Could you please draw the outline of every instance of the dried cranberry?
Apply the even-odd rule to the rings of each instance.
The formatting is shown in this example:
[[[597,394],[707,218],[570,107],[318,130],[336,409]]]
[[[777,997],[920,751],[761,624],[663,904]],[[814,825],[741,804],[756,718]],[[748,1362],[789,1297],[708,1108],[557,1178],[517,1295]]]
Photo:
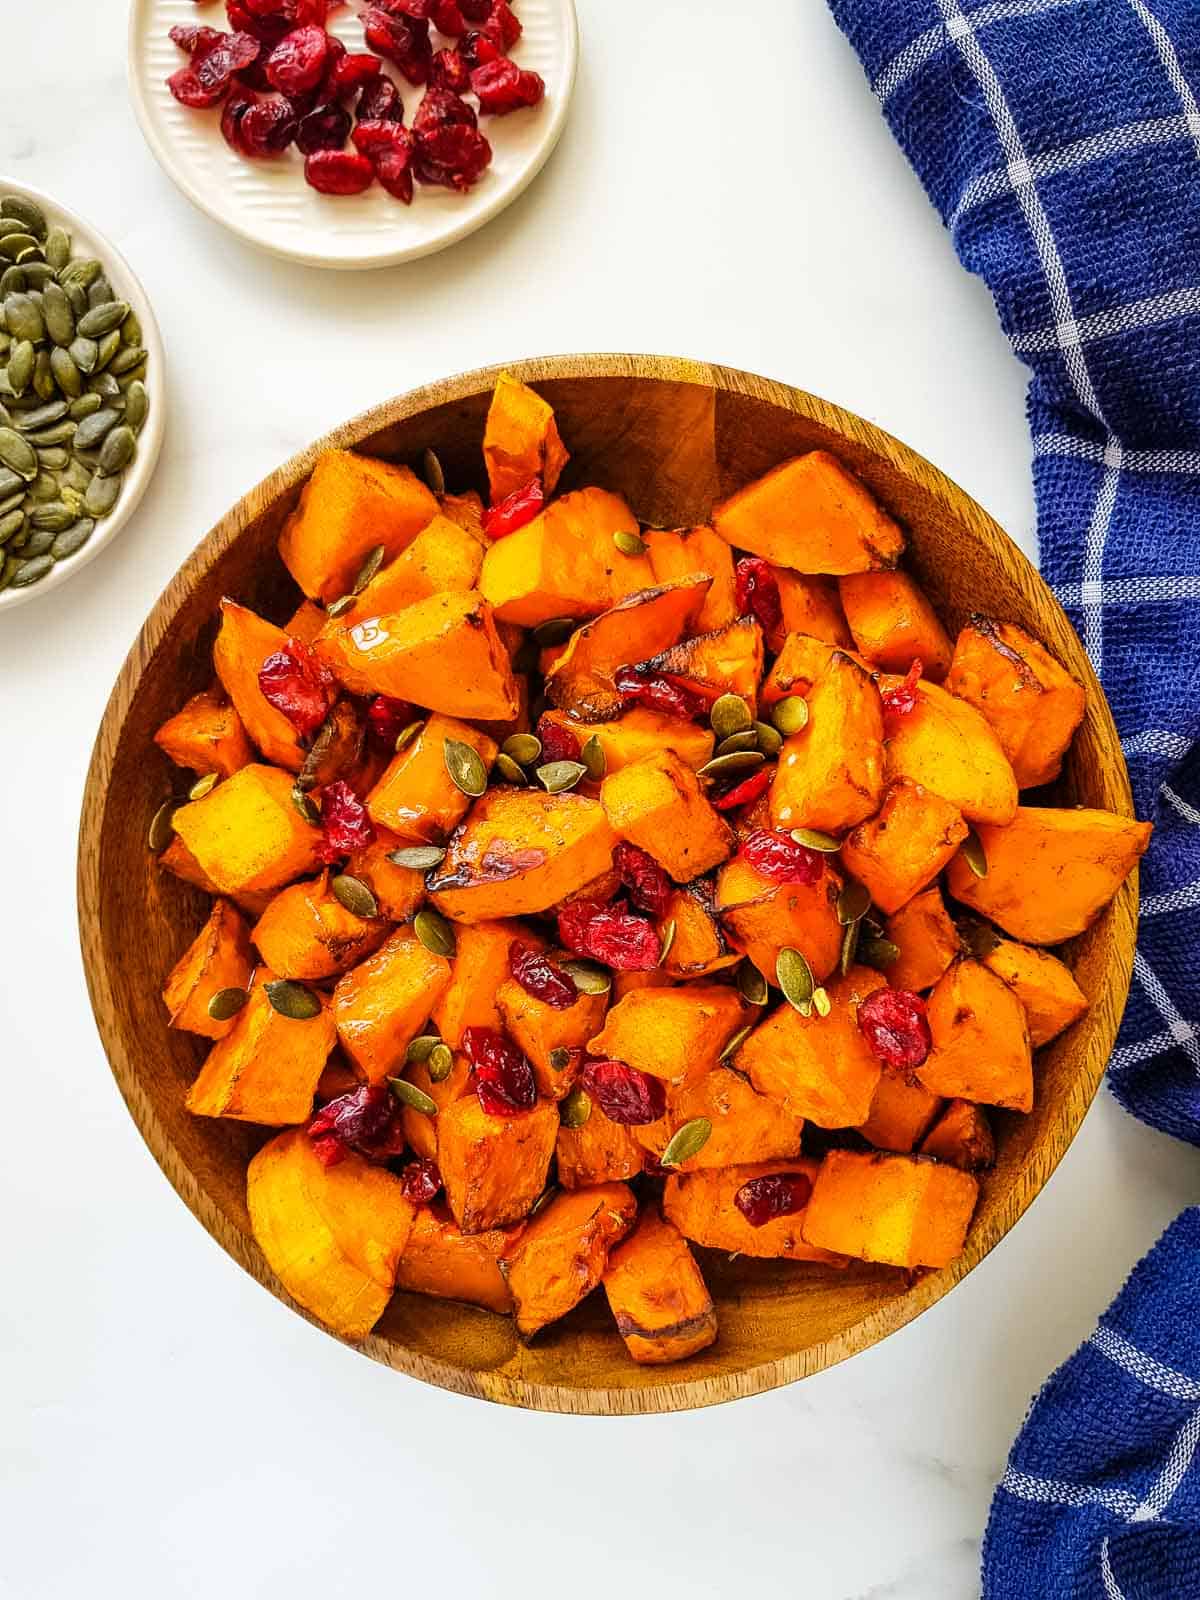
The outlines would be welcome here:
[[[881,988],[865,998],[857,1007],[857,1022],[872,1051],[888,1069],[896,1073],[911,1073],[926,1060],[932,1046],[925,1003],[918,995],[909,991]]]
[[[360,95],[356,108],[356,117],[361,122],[373,122],[377,121],[402,122],[404,113],[403,102],[395,84],[389,77],[382,75],[367,83]]]
[[[350,195],[364,192],[374,180],[374,170],[370,161],[358,152],[319,150],[305,159],[305,178],[311,187],[322,193],[332,195]]]
[[[257,103],[257,97],[253,92],[236,83],[227,95],[222,112],[220,126],[222,134],[229,146],[239,154],[245,153],[241,132],[241,124],[248,111]]]
[[[496,1030],[472,1025],[463,1031],[462,1047],[472,1066],[477,1097],[483,1110],[491,1115],[504,1117],[532,1109],[537,1099],[536,1080],[531,1065],[519,1049]]]
[[[801,1212],[807,1206],[812,1190],[812,1182],[806,1174],[798,1172],[771,1174],[752,1179],[740,1187],[734,1195],[734,1204],[752,1227],[759,1228],[776,1219]]]
[[[700,695],[669,678],[655,674],[645,665],[621,667],[613,677],[616,690],[627,702],[642,705],[665,714],[687,719],[693,719],[707,715],[707,705]]]
[[[294,24],[289,16],[281,14],[259,16],[250,6],[247,0],[227,0],[226,9],[228,19],[232,29],[249,33],[263,44],[273,46],[293,28]]]
[[[448,128],[461,126],[473,129],[477,126],[477,116],[473,108],[459,96],[443,88],[431,86],[424,95],[413,119],[412,129],[414,134],[424,139],[429,139]]]
[[[326,81],[329,93],[336,97],[347,95],[378,79],[381,71],[380,59],[372,54],[347,52],[337,59],[328,73]]]
[[[432,140],[423,141],[414,153],[414,172],[423,184],[443,186],[464,194],[476,183],[491,162],[493,150],[487,139],[475,129],[461,126],[443,130]]]
[[[443,1186],[440,1172],[435,1161],[427,1157],[419,1157],[405,1167],[401,1175],[401,1186],[404,1197],[414,1204],[427,1204],[433,1201]]]
[[[488,538],[495,541],[516,531],[530,522],[543,510],[545,503],[544,487],[540,476],[535,476],[527,484],[511,493],[486,511],[483,518],[483,530]]]
[[[351,128],[351,117],[345,109],[335,104],[327,104],[316,108],[301,119],[297,128],[295,140],[297,146],[303,154],[308,155],[318,150],[337,150],[343,148]]]
[[[657,918],[665,917],[674,890],[671,879],[653,857],[638,847],[622,841],[614,848],[613,865],[634,906]]]
[[[466,19],[471,22],[481,23],[487,20],[491,13],[492,5],[492,0],[458,0],[459,8]]]
[[[396,129],[394,136],[388,145],[372,153],[370,158],[380,184],[389,194],[407,204],[412,202],[414,190],[413,165],[413,140],[408,131],[402,127],[392,124],[385,124]]]
[[[308,1133],[324,1165],[333,1165],[350,1148],[371,1159],[383,1161],[402,1153],[405,1147],[399,1104],[384,1084],[365,1084],[328,1102],[315,1113],[308,1126]]]
[[[395,145],[398,139],[403,138],[411,145],[411,137],[401,123],[388,121],[369,121],[357,123],[350,138],[358,151],[372,159],[378,154]]]
[[[575,1004],[579,997],[575,984],[561,972],[545,953],[533,945],[521,940],[513,940],[509,949],[509,969],[513,978],[528,994],[555,1009],[565,1010]]]
[[[464,34],[468,29],[468,22],[456,0],[434,0],[430,14],[434,27],[442,34],[448,37],[456,38]]]
[[[366,715],[368,732],[388,751],[394,750],[397,737],[403,729],[411,725],[414,719],[413,707],[407,702],[379,694],[368,704]]]
[[[471,75],[460,53],[453,49],[442,49],[434,53],[430,67],[430,85],[446,89],[460,95],[469,91],[471,84]]]
[[[659,1120],[666,1111],[666,1090],[661,1080],[640,1072],[619,1060],[589,1061],[584,1067],[582,1077],[583,1087],[609,1120],[623,1125],[642,1126]]]
[[[323,27],[311,26],[299,29],[287,35],[273,48],[266,62],[267,77],[273,86],[285,95],[300,95],[316,88],[324,76],[329,48],[328,36]]]
[[[489,62],[493,62],[502,58],[502,52],[490,38],[480,31],[473,31],[468,33],[460,40],[458,48],[461,55],[468,68],[473,70]]]
[[[247,32],[235,32],[220,36],[217,42],[192,58],[192,63],[198,82],[204,90],[225,92],[236,73],[248,67],[259,58],[260,42]]]
[[[362,15],[365,41],[371,50],[396,64],[406,79],[415,86],[427,82],[432,49],[427,21],[402,15],[391,14],[372,5]]]
[[[759,874],[773,882],[783,884],[811,884],[817,882],[823,871],[823,860],[820,853],[796,842],[788,833],[759,829],[750,833],[740,846],[740,853]]]
[[[651,971],[658,965],[662,954],[661,942],[653,924],[619,904],[605,904],[592,901],[571,901],[559,909],[557,920],[559,937],[564,947],[577,955],[594,959],[618,971]]]
[[[295,138],[297,123],[295,112],[287,100],[277,95],[259,101],[248,110],[241,122],[239,131],[243,153],[252,158],[266,158],[276,156],[285,151]]]
[[[339,779],[324,786],[321,792],[321,810],[322,838],[317,851],[326,865],[338,861],[352,852],[369,845],[375,840],[375,831],[365,807],[351,786],[345,780]]]
[[[497,40],[501,49],[506,53],[511,51],[520,38],[523,30],[520,22],[505,0],[492,0],[490,12],[484,24],[484,31]]]
[[[740,782],[735,784],[723,794],[712,799],[712,803],[717,811],[728,811],[752,803],[763,795],[770,787],[774,779],[776,771],[774,764],[762,767]]]
[[[740,615],[754,615],[768,635],[776,634],[783,626],[782,606],[778,582],[768,563],[759,557],[744,557],[736,564],[736,602]]]
[[[208,109],[220,102],[228,88],[228,81],[218,87],[206,86],[201,82],[194,67],[189,66],[180,69],[166,79],[167,85],[174,98],[186,107],[193,109]]]
[[[882,692],[881,697],[885,723],[892,723],[912,713],[919,703],[918,685],[923,674],[923,662],[918,659],[913,661],[902,682],[894,688]]]
[[[580,739],[571,728],[543,713],[538,722],[536,732],[542,747],[541,759],[543,763],[566,761],[579,762],[581,753]]]
[[[328,667],[302,639],[288,638],[283,648],[267,658],[260,669],[258,679],[260,691],[271,705],[283,714],[303,738],[312,735],[325,719],[336,697],[336,683]]]
[[[195,25],[176,25],[169,30],[169,37],[180,49],[190,56],[202,55],[221,41],[226,35],[221,31],[210,27]]]
[[[471,88],[479,100],[481,111],[487,114],[503,115],[519,109],[534,106],[543,98],[545,91],[544,80],[535,72],[521,70],[512,60],[502,58],[475,68],[470,77]]]

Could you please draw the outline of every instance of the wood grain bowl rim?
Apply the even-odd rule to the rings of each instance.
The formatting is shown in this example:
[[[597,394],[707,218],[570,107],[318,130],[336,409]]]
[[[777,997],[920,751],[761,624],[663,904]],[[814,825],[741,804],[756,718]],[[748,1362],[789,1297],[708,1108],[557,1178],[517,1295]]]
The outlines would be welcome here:
[[[100,905],[99,842],[118,735],[146,666],[192,587],[264,509],[306,479],[318,454],[332,448],[350,448],[367,437],[428,410],[479,396],[506,370],[528,383],[585,378],[647,379],[693,385],[752,397],[818,423],[874,454],[945,507],[985,545],[1005,554],[1042,608],[1056,614],[1067,633],[1074,631],[1049,588],[995,520],[933,464],[877,426],[835,404],[782,383],[714,364],[674,357],[587,354],[528,359],[477,370],[420,387],[361,413],[304,449],[243,496],[196,547],[157,600],[124,662],[103,716],[87,775],[80,825],[78,913],[84,969],[97,1026],[119,1090],[150,1151],[179,1196],[217,1242],[276,1297],[323,1331],[329,1331],[294,1302],[271,1273],[255,1243],[232,1226],[173,1147],[111,1022],[115,1000],[100,953]],[[450,1391],[519,1407],[585,1415],[649,1414],[703,1407],[767,1391],[833,1366],[906,1325],[948,1293],[1001,1241],[1039,1193],[1069,1146],[1102,1081],[1129,988],[1137,919],[1136,870],[1113,901],[1113,950],[1104,991],[1093,1004],[1087,1046],[1075,1080],[1041,1143],[986,1226],[974,1229],[962,1256],[947,1269],[928,1275],[843,1332],[809,1348],[736,1371],[633,1387],[577,1388],[525,1381],[488,1371],[469,1371],[373,1336],[350,1347],[386,1365]],[[1124,809],[1132,815],[1132,801],[1116,728],[1099,683],[1083,656],[1084,685],[1104,743],[1115,753]]]

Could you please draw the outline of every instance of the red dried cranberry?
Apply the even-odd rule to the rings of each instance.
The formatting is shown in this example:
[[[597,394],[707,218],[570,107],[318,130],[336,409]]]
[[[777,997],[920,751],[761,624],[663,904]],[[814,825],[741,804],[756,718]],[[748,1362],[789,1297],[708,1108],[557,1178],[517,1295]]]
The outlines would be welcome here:
[[[489,62],[493,62],[502,58],[502,54],[493,41],[480,31],[470,31],[460,40],[458,49],[469,70],[473,70]]]
[[[929,1054],[932,1044],[924,999],[909,991],[882,988],[867,996],[857,1007],[857,1022],[872,1051],[890,1072],[910,1073],[923,1064]]]
[[[740,852],[759,874],[773,882],[783,884],[811,884],[817,882],[823,871],[823,860],[820,853],[796,842],[788,833],[760,829],[751,832],[741,845]]]
[[[445,36],[456,38],[467,32],[468,24],[463,12],[456,0],[434,0],[430,14],[434,27]]]
[[[288,32],[306,26],[324,24],[331,8],[326,0],[241,0],[246,8],[259,19],[284,24]]]
[[[559,970],[545,953],[533,945],[521,940],[513,940],[509,950],[509,969],[513,978],[528,994],[555,1009],[565,1010],[575,1004],[579,997],[575,984]]]
[[[260,16],[252,10],[246,0],[227,0],[226,9],[228,19],[232,29],[249,33],[263,44],[272,46],[290,31],[294,23],[286,15]]]
[[[305,181],[319,192],[330,195],[350,195],[364,192],[374,180],[374,170],[370,161],[358,152],[320,150],[305,158]]]
[[[563,761],[580,762],[581,746],[579,738],[573,730],[544,713],[538,720],[536,732],[542,747],[541,762],[548,763]]]
[[[674,890],[672,881],[655,859],[642,849],[626,842],[620,842],[613,851],[613,865],[634,906],[657,918],[665,917]]]
[[[392,147],[401,137],[411,145],[411,138],[406,129],[399,123],[387,121],[360,122],[354,127],[351,138],[357,150],[372,159],[378,154]]]
[[[918,659],[913,661],[902,682],[894,688],[882,692],[881,697],[885,722],[894,724],[896,720],[911,714],[916,708],[919,702],[918,686],[923,672],[923,662]]]
[[[347,95],[378,79],[381,71],[381,63],[376,55],[364,53],[345,53],[336,60],[326,80],[329,93],[336,97]]]
[[[222,134],[229,146],[239,154],[245,154],[241,131],[241,124],[248,111],[257,103],[257,97],[253,92],[236,83],[227,95],[222,112],[220,126]]]
[[[228,80],[218,87],[206,86],[199,80],[196,70],[190,66],[180,69],[166,79],[167,85],[174,98],[186,107],[193,109],[208,109],[220,102],[228,88]]]
[[[812,1182],[806,1174],[798,1172],[770,1174],[751,1179],[737,1190],[734,1196],[734,1204],[752,1227],[759,1228],[776,1219],[801,1212],[807,1206],[812,1190]]]
[[[759,557],[744,557],[736,564],[736,602],[740,615],[754,615],[769,636],[782,629],[783,620],[782,607],[778,582],[768,563]]]
[[[366,715],[368,732],[386,749],[393,752],[397,738],[402,730],[414,721],[413,707],[407,702],[379,694],[368,704]]]
[[[336,683],[329,669],[308,644],[299,639],[289,638],[283,648],[266,658],[258,674],[259,689],[270,704],[284,715],[303,738],[312,735],[325,719],[336,697]]]
[[[707,706],[703,698],[694,691],[666,677],[654,674],[646,665],[620,667],[614,677],[614,686],[626,702],[642,705],[665,714],[687,719],[693,719],[707,715]]]
[[[492,0],[458,0],[459,8],[466,19],[471,22],[478,23],[485,22],[491,14]]]
[[[527,484],[511,493],[486,511],[483,518],[483,530],[488,538],[495,541],[512,533],[531,522],[544,509],[545,497],[542,479],[538,476],[531,479]]]
[[[544,80],[535,72],[521,70],[514,62],[505,58],[479,66],[471,73],[470,84],[480,103],[480,110],[486,114],[503,115],[519,109],[534,106],[543,98],[545,90]]]
[[[169,30],[169,37],[180,49],[190,56],[202,55],[221,41],[226,36],[222,31],[209,27],[197,25],[176,25]]]
[[[506,53],[511,51],[521,36],[523,30],[520,22],[505,0],[492,0],[490,12],[484,24],[484,31],[498,43],[500,48]]]
[[[401,1186],[404,1197],[414,1204],[428,1204],[434,1200],[443,1186],[440,1172],[435,1161],[427,1157],[419,1157],[405,1167],[401,1175]]]
[[[490,1115],[505,1117],[532,1109],[537,1099],[536,1080],[531,1065],[519,1049],[495,1029],[473,1026],[464,1029],[461,1045],[472,1066],[477,1097],[483,1110]]]
[[[239,131],[243,153],[252,158],[267,158],[280,155],[295,139],[297,120],[294,110],[287,100],[277,95],[258,101],[241,120]]]
[[[370,845],[375,840],[375,831],[365,807],[351,786],[345,780],[339,779],[324,786],[321,792],[321,812],[322,838],[317,849],[322,861],[329,865],[340,860],[354,851]]]
[[[592,901],[572,901],[560,908],[557,919],[560,942],[574,954],[596,960],[617,971],[651,971],[658,965],[662,954],[661,942],[653,924],[619,904],[605,904]]]
[[[315,1113],[308,1126],[308,1132],[324,1165],[332,1165],[350,1148],[374,1160],[386,1160],[403,1152],[405,1146],[399,1104],[384,1084],[365,1084],[328,1102]],[[332,1144],[341,1147],[335,1153]]]
[[[471,86],[471,75],[460,53],[453,49],[442,49],[434,53],[430,67],[430,84],[445,89],[459,95],[468,92]]]
[[[426,139],[414,152],[414,171],[419,180],[426,185],[439,185],[463,193],[469,191],[478,180],[491,162],[492,150],[490,143],[476,129],[461,126],[442,130],[432,141]],[[438,151],[436,155],[431,152],[430,144]]]
[[[329,47],[328,36],[322,26],[308,26],[290,33],[273,48],[266,62],[267,77],[274,87],[286,95],[302,95],[317,87],[324,75]]]
[[[396,130],[388,146],[373,151],[370,157],[377,177],[381,185],[389,194],[407,204],[412,202],[414,190],[413,163],[413,138],[405,128],[394,124],[383,124]]]
[[[640,1072],[619,1060],[589,1061],[584,1067],[582,1077],[583,1087],[603,1113],[613,1122],[630,1126],[642,1126],[659,1120],[666,1111],[666,1090],[661,1080]]]
[[[367,83],[360,95],[356,108],[356,117],[361,123],[379,121],[402,122],[404,113],[403,102],[395,84],[389,77],[382,75]]]
[[[406,79],[414,85],[424,84],[427,80],[432,50],[427,21],[403,15],[392,14],[372,5],[362,15],[365,41],[371,50],[396,64]]]
[[[316,108],[301,119],[297,128],[295,140],[297,146],[303,154],[308,155],[318,150],[337,150],[343,148],[351,128],[351,117],[345,109],[335,104],[327,104]]]
[[[752,803],[763,795],[770,787],[774,779],[776,770],[774,765],[766,765],[732,787],[723,794],[712,799],[712,803],[717,811],[728,811]]]
[[[199,84],[204,90],[225,92],[235,74],[257,61],[261,47],[259,41],[247,32],[236,32],[220,36],[218,40],[191,60]]]
[[[424,95],[413,119],[412,132],[423,139],[431,138],[448,128],[461,126],[473,129],[477,126],[477,117],[473,108],[459,96],[443,88],[431,86]]]

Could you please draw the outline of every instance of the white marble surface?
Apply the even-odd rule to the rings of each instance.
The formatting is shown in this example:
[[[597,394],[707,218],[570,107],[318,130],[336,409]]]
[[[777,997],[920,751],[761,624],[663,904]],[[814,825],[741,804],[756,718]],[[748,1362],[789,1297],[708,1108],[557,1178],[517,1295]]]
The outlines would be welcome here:
[[[610,348],[704,355],[794,381],[864,412],[939,462],[1030,548],[1032,522],[1020,370],[1006,351],[982,286],[966,277],[885,129],[853,59],[817,0],[759,0],[744,12],[715,0],[579,0],[585,47],[576,103],[562,146],[535,187],[496,223],[445,256],[354,280],[274,263],[221,234],[174,193],[142,145],[126,102],[121,0],[56,0],[52,6],[4,6],[5,93],[0,99],[0,170],[44,187],[109,228],[155,299],[171,361],[169,430],[161,468],[137,518],[109,553],[48,603],[14,611],[0,630],[4,870],[0,1039],[6,1090],[0,1184],[0,1475],[5,1485],[0,1592],[17,1600],[317,1599],[398,1591],[503,1600],[596,1600],[649,1589],[661,1600],[774,1593],[820,1600],[960,1600],[977,1592],[978,1545],[993,1485],[1033,1390],[1090,1329],[1131,1265],[1197,1189],[1195,1155],[1138,1127],[1104,1096],[1031,1214],[951,1298],[877,1349],[800,1386],[711,1412],[598,1422],[503,1411],[422,1387],[357,1357],[294,1317],[231,1264],[176,1199],[140,1142],[109,1077],[88,1009],[74,932],[74,845],[80,792],[93,732],[135,628],[183,556],[235,497],[306,440],[381,397],[454,370],[522,354]]]

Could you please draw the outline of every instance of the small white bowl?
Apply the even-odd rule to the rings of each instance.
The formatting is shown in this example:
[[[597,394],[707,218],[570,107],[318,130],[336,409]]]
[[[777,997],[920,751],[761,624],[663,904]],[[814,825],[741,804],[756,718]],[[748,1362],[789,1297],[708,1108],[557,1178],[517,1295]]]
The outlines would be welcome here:
[[[481,227],[516,199],[540,172],[562,133],[575,81],[578,56],[578,25],[573,0],[515,0],[523,33],[512,55],[521,67],[538,71],[546,82],[546,97],[538,107],[484,120],[482,126],[494,149],[492,165],[467,195],[419,184],[412,205],[404,206],[375,184],[361,196],[322,196],[306,184],[295,148],[277,160],[251,161],[236,155],[219,132],[220,106],[203,112],[186,108],[174,99],[165,80],[188,60],[167,36],[173,24],[206,23],[221,29],[227,26],[223,7],[198,8],[189,0],[132,0],[128,40],[129,81],[135,111],[147,143],[165,171],[195,206],[248,242],[278,256],[316,267],[366,269],[398,264],[443,249]],[[345,6],[331,15],[328,27],[352,51],[365,51],[358,11]],[[425,90],[411,87],[392,74],[405,101],[407,124]]]
[[[71,236],[74,255],[98,258],[118,298],[127,301],[140,322],[147,356],[146,386],[149,400],[148,415],[139,435],[135,462],[126,470],[120,497],[108,517],[98,520],[91,538],[78,553],[56,563],[46,577],[26,588],[0,590],[0,610],[50,594],[104,551],[126,525],[142,498],[155,469],[161,449],[165,419],[164,351],[158,326],[144,289],[119,251],[95,227],[51,197],[22,183],[0,175],[0,197],[15,195],[33,201],[41,208],[50,224],[63,226]]]

